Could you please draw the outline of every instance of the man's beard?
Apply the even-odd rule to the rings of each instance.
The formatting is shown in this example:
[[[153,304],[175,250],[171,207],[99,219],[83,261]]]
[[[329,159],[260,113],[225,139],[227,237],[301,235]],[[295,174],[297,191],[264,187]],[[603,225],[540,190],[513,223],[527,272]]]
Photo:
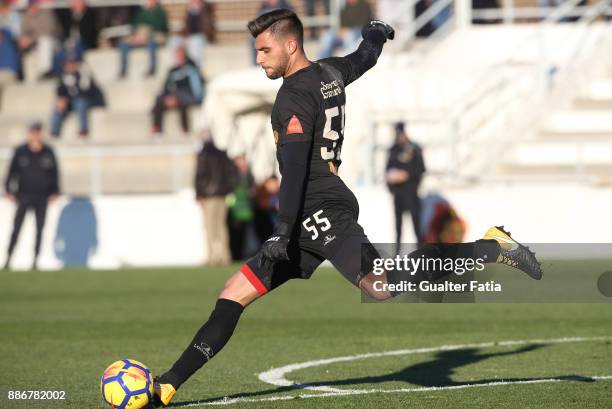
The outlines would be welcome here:
[[[267,77],[274,80],[279,78],[283,76],[285,74],[289,60],[289,56],[286,56],[275,68],[274,66],[272,73],[269,74],[266,72]]]

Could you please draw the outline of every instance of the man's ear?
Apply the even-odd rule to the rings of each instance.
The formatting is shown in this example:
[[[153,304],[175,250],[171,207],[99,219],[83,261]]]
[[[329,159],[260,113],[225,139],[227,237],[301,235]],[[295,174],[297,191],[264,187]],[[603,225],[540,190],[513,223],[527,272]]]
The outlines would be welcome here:
[[[293,39],[291,39],[286,42],[286,48],[289,54],[293,54],[297,51],[298,47],[297,45],[297,41]]]

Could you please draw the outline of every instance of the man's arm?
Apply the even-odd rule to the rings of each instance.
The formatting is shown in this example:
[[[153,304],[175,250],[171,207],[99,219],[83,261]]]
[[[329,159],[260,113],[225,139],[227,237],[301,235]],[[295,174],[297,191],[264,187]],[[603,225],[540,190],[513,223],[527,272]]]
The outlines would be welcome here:
[[[9,168],[5,183],[5,190],[6,194],[11,195],[15,194],[16,190],[14,187],[14,183],[19,179],[17,173],[18,169],[17,162],[18,150],[15,150]]]
[[[52,179],[51,188],[49,193],[53,196],[59,195],[60,190],[59,173],[59,166],[56,155],[53,151],[51,151],[51,155],[53,158],[53,166],[51,170],[52,174]]]
[[[392,40],[394,37],[394,31],[392,27],[380,21],[374,20],[363,27],[362,32],[363,40],[356,51],[344,57],[335,57],[322,60],[322,62],[331,64],[341,72],[345,87],[360,77],[377,63],[378,58],[382,52],[383,46],[387,39]]]
[[[278,148],[279,159],[282,169],[282,177],[279,195],[279,212],[273,235],[264,244],[262,248],[263,256],[259,263],[269,263],[288,259],[286,249],[301,208],[303,204],[309,163],[312,147],[315,124],[318,107],[313,97],[306,92],[299,90],[283,90],[279,96],[277,106],[279,106],[278,119],[281,129],[273,129],[278,135]]]

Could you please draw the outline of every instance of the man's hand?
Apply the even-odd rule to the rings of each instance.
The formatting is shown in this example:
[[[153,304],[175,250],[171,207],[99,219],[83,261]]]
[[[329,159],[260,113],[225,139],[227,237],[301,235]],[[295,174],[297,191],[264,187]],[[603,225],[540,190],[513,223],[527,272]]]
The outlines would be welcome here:
[[[13,203],[17,202],[16,201],[16,197],[15,195],[11,193],[7,193],[6,195],[7,199]]]
[[[67,110],[69,102],[69,101],[67,97],[59,97],[56,101],[56,109],[58,112],[63,113]]]
[[[285,260],[289,260],[287,249],[289,243],[291,232],[291,227],[289,224],[278,221],[275,226],[273,235],[263,244],[261,251],[259,262],[259,266],[264,268],[271,269],[274,263]]]
[[[395,35],[395,31],[390,25],[379,20],[372,20],[362,28],[362,37],[365,39],[368,33],[372,31],[378,31],[382,33],[385,37],[385,38],[389,40],[393,40]]]

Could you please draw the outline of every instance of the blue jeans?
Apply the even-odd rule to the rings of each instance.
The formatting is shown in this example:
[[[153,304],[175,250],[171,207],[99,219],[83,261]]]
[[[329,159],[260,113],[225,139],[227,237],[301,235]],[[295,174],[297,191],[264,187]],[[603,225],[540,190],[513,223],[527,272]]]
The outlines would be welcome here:
[[[351,28],[347,29],[347,34],[344,39],[340,38],[338,31],[331,28],[322,36],[321,41],[319,58],[322,59],[331,57],[336,49],[342,46],[347,54],[355,50],[358,46],[361,35],[361,28],[356,28]]]
[[[87,134],[89,129],[88,114],[90,105],[88,99],[84,97],[75,97],[70,99],[70,108],[64,112],[54,110],[51,120],[51,134],[56,137],[60,136],[62,126],[65,119],[70,111],[73,111],[77,114],[79,122],[79,130],[80,134]]]
[[[130,44],[126,41],[121,41],[119,45],[120,53],[121,64],[120,69],[120,76],[126,76],[128,69],[128,58],[130,50],[135,47]],[[145,46],[149,53],[149,73],[155,73],[157,66],[157,43],[153,39],[149,39]]]

